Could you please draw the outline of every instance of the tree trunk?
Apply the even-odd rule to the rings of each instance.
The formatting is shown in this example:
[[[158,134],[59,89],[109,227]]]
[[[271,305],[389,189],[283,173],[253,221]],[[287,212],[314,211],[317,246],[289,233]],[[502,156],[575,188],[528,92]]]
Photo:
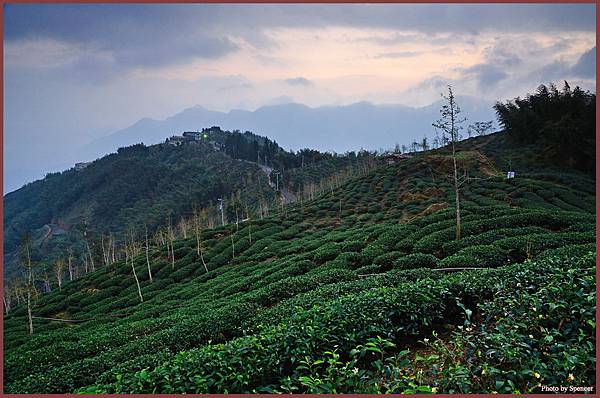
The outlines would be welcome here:
[[[95,267],[91,250],[90,246],[87,240],[86,241],[86,245],[87,247],[90,260],[91,272],[95,271]]]
[[[105,247],[104,240],[104,236],[102,233],[101,238],[102,256],[103,261],[105,266],[108,265],[109,261],[108,260],[107,250]],[[110,242],[109,240],[109,244],[110,246]]]
[[[457,139],[457,134],[455,130],[454,121],[454,114],[452,114],[451,118],[452,136],[451,134],[452,144],[452,153],[454,173],[453,175],[454,179],[455,196],[456,206],[456,240],[461,240],[461,226],[460,203],[460,192],[458,178],[458,172],[456,158],[455,143]]]
[[[72,254],[72,250],[70,249],[69,248],[68,265],[69,277],[72,282],[73,278],[73,274],[72,259],[73,259]]]
[[[146,244],[145,246],[146,258],[147,266],[149,277],[150,282],[153,282],[152,272],[151,271],[151,267],[149,259],[149,248],[148,233],[147,228],[146,226],[145,243]]]
[[[172,269],[176,268],[175,267],[175,263],[174,252],[173,240],[171,240],[171,255],[172,265]]]
[[[27,294],[27,304],[28,316],[29,330],[29,334],[32,335],[34,331],[33,326],[32,320],[31,299],[31,291],[32,290],[28,289]]]
[[[139,280],[136,273],[134,263],[133,252],[132,255],[130,257],[133,275],[137,286],[138,292],[140,298],[140,302],[143,302],[143,298],[140,285]]]
[[[251,220],[250,216],[248,214],[248,221],[249,237],[249,242],[252,243],[252,239],[251,230],[252,227]]]
[[[3,297],[3,301],[5,308],[5,313],[7,316],[10,311],[10,307],[11,303],[10,300],[10,296],[5,292],[4,296]]]
[[[235,249],[233,235],[233,230],[232,233],[230,235],[232,247],[232,259],[235,259]]]
[[[461,238],[461,224],[460,203],[460,191],[458,185],[456,171],[455,169],[455,180],[456,212],[456,240],[460,240]]]
[[[206,272],[208,273],[209,271],[203,257],[203,252],[202,247],[201,236],[200,223],[201,221],[197,218],[195,218],[194,224],[195,228],[195,232],[197,244],[197,255],[200,256],[201,260]]]

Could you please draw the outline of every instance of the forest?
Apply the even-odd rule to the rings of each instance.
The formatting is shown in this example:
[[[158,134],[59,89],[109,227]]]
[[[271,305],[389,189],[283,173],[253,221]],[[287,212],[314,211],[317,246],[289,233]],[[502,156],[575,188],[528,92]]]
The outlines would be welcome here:
[[[461,113],[450,88],[438,121],[431,121],[441,137],[430,147],[426,145],[404,157],[365,152],[338,155],[309,150],[288,152],[269,139],[240,131],[218,133],[223,152],[202,144],[175,147],[135,145],[98,160],[83,170],[51,175],[5,198],[5,228],[13,228],[11,246],[20,277],[4,289],[4,384],[6,393],[540,393],[562,385],[572,392],[593,392],[596,370],[596,217],[595,152],[575,148],[594,147],[595,95],[566,85],[560,90],[542,85],[534,94],[495,106],[501,131],[465,136],[455,117]],[[78,221],[76,238],[60,235],[41,245],[38,236],[22,239],[18,234],[57,221]],[[280,190],[273,186],[274,171],[280,171]],[[70,277],[70,267],[79,267],[78,276]],[[226,199],[221,212],[217,199]]]
[[[539,158],[549,164],[575,168],[591,175],[595,173],[595,126],[596,96],[577,87],[573,91],[565,80],[563,90],[558,90],[554,83],[548,86],[540,85],[536,93],[504,103],[497,103],[494,107],[498,116],[499,122],[510,139],[519,144],[540,143],[541,149]]]

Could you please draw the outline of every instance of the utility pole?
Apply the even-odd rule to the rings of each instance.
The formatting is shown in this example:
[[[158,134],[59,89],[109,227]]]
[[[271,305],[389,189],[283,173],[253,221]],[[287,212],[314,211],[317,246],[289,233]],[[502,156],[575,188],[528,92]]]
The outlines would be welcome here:
[[[220,202],[219,208],[221,213],[222,226],[224,226],[225,225],[224,220],[224,216],[223,201],[224,203],[223,199],[219,198],[220,199],[216,199]]]

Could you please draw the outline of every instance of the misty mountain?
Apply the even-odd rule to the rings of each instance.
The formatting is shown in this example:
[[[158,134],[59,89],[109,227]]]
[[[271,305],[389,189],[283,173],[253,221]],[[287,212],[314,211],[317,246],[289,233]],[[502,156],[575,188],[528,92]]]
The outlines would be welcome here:
[[[275,140],[284,148],[295,150],[307,147],[325,151],[345,152],[349,150],[390,148],[397,144],[409,144],[414,139],[419,140],[426,136],[430,138],[435,135],[431,123],[438,118],[441,101],[425,107],[416,108],[400,105],[376,105],[365,101],[344,106],[325,106],[313,108],[301,104],[293,103],[261,107],[255,111],[233,110],[228,113],[208,110],[200,106],[191,107],[164,120],[142,119],[131,126],[92,142],[81,150],[80,155],[86,158],[92,159],[114,151],[120,147],[142,142],[147,145],[158,143],[173,135],[178,135],[185,130],[200,130],[205,127],[216,125],[228,130],[238,129],[242,131],[248,130]],[[490,103],[471,97],[459,97],[458,101],[463,110],[463,115],[469,119],[465,124],[465,129],[470,122],[495,119]]]
[[[147,145],[161,142],[171,135],[180,135],[183,130],[198,130],[215,125],[227,130],[250,131],[273,139],[284,148],[295,150],[307,147],[324,151],[342,152],[362,148],[372,150],[392,148],[396,143],[409,145],[414,139],[421,140],[424,136],[433,137],[434,133],[431,123],[438,118],[441,101],[419,108],[400,105],[378,105],[367,102],[360,102],[343,106],[325,106],[312,108],[301,104],[293,103],[264,106],[254,111],[234,110],[227,112],[212,111],[200,106],[191,107],[164,120],[144,118],[130,126],[90,142],[82,147],[75,146],[68,151],[68,156],[55,159],[52,164],[29,169],[6,168],[4,178],[5,193],[15,190],[25,183],[42,178],[47,172],[55,172],[67,169],[77,162],[90,161],[114,152],[119,148],[142,142]],[[469,119],[465,124],[465,128],[470,122],[495,119],[491,103],[472,97],[458,97],[458,102],[463,110],[463,115]]]

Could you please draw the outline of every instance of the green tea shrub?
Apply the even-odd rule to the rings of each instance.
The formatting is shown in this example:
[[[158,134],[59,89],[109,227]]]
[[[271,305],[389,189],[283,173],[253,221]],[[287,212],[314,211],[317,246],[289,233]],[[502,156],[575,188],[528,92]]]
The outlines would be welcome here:
[[[394,262],[399,258],[405,255],[405,253],[397,251],[390,251],[390,252],[380,255],[373,259],[373,264],[379,265],[382,270],[385,271],[392,269]]]
[[[363,263],[373,263],[374,259],[386,253],[389,249],[388,247],[378,244],[370,244],[363,249],[360,254],[363,259]]]
[[[327,243],[316,249],[313,253],[313,260],[317,265],[336,258],[340,254],[341,250],[341,245],[334,243]]]
[[[421,268],[435,268],[439,260],[434,256],[430,254],[420,253],[414,253],[406,256],[400,257],[393,261],[393,267],[399,269],[405,270]]]
[[[484,267],[485,265],[481,263],[479,259],[475,257],[466,255],[462,255],[457,253],[438,262],[438,266],[441,268],[451,268],[474,267]]]
[[[358,268],[354,271],[359,275],[375,274],[383,272],[381,265],[373,264],[371,265],[363,266],[359,268]]]

